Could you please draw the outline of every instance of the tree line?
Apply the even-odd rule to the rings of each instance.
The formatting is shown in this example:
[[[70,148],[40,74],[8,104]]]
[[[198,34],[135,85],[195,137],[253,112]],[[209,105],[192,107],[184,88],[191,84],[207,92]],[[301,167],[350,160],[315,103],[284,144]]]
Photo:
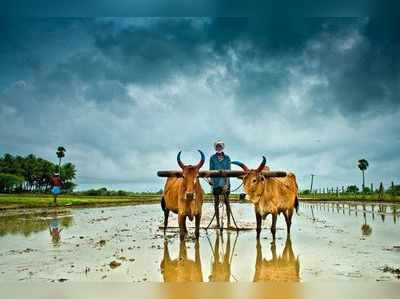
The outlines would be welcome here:
[[[374,186],[371,182],[370,187],[364,185],[362,189],[355,185],[344,186],[333,188],[335,187],[322,188],[318,188],[311,191],[308,189],[302,191],[299,193],[303,195],[314,194],[333,194],[337,193],[346,194],[385,194],[383,193],[394,195],[400,195],[400,185],[395,185],[393,181],[390,186],[386,190],[383,186],[383,183],[380,183],[378,188],[374,188]]]
[[[71,193],[76,185],[72,182],[76,175],[76,167],[71,163],[66,163],[60,166],[49,161],[31,154],[25,157],[17,155],[15,156],[7,153],[0,157],[0,193],[23,192],[48,192],[51,187],[51,177],[56,172],[60,172],[61,179],[64,183],[63,190]]]

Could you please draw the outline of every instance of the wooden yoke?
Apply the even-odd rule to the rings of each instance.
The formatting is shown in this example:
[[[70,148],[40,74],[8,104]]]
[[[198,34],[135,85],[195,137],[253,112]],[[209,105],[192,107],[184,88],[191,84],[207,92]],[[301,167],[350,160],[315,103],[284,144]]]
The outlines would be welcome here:
[[[212,177],[240,177],[246,175],[247,172],[240,170],[213,170],[209,171],[203,170],[205,171],[199,171],[199,172],[198,176],[207,178]],[[182,171],[172,170],[162,170],[157,172],[157,176],[162,177],[182,177]],[[263,176],[266,177],[286,177],[287,173],[283,171],[262,171]]]

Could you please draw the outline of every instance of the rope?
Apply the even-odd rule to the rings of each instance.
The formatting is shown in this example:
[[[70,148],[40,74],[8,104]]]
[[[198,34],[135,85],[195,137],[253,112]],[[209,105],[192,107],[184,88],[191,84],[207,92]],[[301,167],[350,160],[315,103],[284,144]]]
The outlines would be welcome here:
[[[242,187],[243,184],[243,180],[242,182],[238,187],[231,191],[232,193],[236,191],[241,187]]]
[[[295,191],[288,186],[276,178],[272,177],[269,178],[273,180],[276,182],[277,182],[286,188],[291,191]]]
[[[221,197],[219,195],[218,198],[219,202],[218,209],[222,208],[221,215],[220,214],[221,220],[220,218],[221,227],[222,229],[224,225],[223,221],[224,217],[223,216],[225,210],[225,206],[224,201],[221,201]],[[239,228],[234,217],[231,208],[230,211],[230,215],[237,230],[239,230]],[[206,227],[206,230],[209,230],[208,229],[212,223],[216,215],[215,210],[210,222],[209,223]],[[243,184],[243,180],[242,182],[238,187],[231,191],[229,192],[234,192],[238,190]],[[202,177],[203,180],[209,184],[211,183],[206,178]],[[227,211],[225,214],[227,215]]]

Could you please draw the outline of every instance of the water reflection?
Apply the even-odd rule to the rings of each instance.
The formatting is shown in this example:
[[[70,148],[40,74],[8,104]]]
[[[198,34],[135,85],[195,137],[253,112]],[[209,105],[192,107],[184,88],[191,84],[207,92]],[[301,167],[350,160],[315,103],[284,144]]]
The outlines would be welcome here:
[[[32,212],[23,215],[19,214],[13,214],[5,215],[0,217],[0,236],[4,236],[8,234],[16,235],[21,234],[27,237],[33,234],[48,230],[51,226],[52,221],[56,219],[58,228],[67,227],[71,226],[73,222],[73,218],[71,212],[68,210],[59,210],[55,209],[50,211]],[[54,221],[53,225],[54,223],[54,228],[56,223]]]
[[[61,239],[61,231],[63,230],[61,227],[61,222],[58,215],[57,211],[55,211],[55,213],[51,219],[50,218],[49,227],[49,231],[51,238],[51,240],[54,246],[58,246]]]
[[[397,224],[397,219],[399,216],[398,205],[394,204],[381,203],[377,204],[355,203],[348,202],[344,203],[322,203],[319,202],[315,203],[304,203],[305,208],[309,208],[311,213],[311,218],[313,221],[317,220],[315,213],[315,211],[324,211],[330,213],[340,213],[344,215],[353,216],[358,217],[361,213],[364,218],[370,213],[372,220],[375,220],[375,215],[377,215],[381,220],[384,223],[389,217],[393,219],[393,223]]]
[[[200,252],[200,247],[199,242],[197,239],[195,242],[195,256],[194,260],[188,258],[187,253],[187,249],[185,241],[180,241],[179,253],[178,258],[171,259],[168,247],[168,241],[164,241],[164,254],[163,259],[160,266],[164,282],[202,282],[203,280],[201,263]]]
[[[255,272],[253,282],[266,282],[270,281],[281,282],[298,282],[300,279],[300,264],[299,259],[295,256],[292,248],[292,244],[289,236],[286,241],[285,246],[281,255],[277,255],[276,248],[276,243],[272,241],[270,249],[272,255],[272,259],[268,260],[263,257],[261,244],[259,240],[257,241],[256,250],[257,251],[256,260]]]
[[[372,233],[372,228],[367,223],[366,210],[366,206],[367,205],[363,204],[363,213],[364,223],[361,227],[362,235],[365,236],[370,236]]]
[[[379,207],[378,211],[380,214],[382,221],[383,223],[385,220],[385,219],[387,207],[386,205],[379,205]]]
[[[231,248],[231,232],[227,232],[227,238],[225,248],[223,247],[224,243],[223,236],[222,232],[217,231],[214,246],[210,243],[211,248],[212,250],[211,273],[209,276],[209,282],[229,282],[231,277],[231,267],[232,259],[234,252],[238,236],[237,232],[232,251]],[[220,243],[223,245],[220,248]],[[209,243],[211,241],[208,239]]]

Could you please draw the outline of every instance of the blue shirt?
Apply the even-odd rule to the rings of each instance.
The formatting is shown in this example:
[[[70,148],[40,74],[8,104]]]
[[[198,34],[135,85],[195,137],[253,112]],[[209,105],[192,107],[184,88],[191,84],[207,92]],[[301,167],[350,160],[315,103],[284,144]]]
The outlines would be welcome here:
[[[229,156],[225,154],[224,155],[224,159],[220,160],[218,159],[217,154],[215,154],[210,157],[210,170],[231,170],[231,160]],[[213,177],[212,179],[211,177],[212,185],[213,190],[214,188],[223,187],[224,185],[228,185],[228,190],[230,187],[230,183],[229,178],[219,177]]]

